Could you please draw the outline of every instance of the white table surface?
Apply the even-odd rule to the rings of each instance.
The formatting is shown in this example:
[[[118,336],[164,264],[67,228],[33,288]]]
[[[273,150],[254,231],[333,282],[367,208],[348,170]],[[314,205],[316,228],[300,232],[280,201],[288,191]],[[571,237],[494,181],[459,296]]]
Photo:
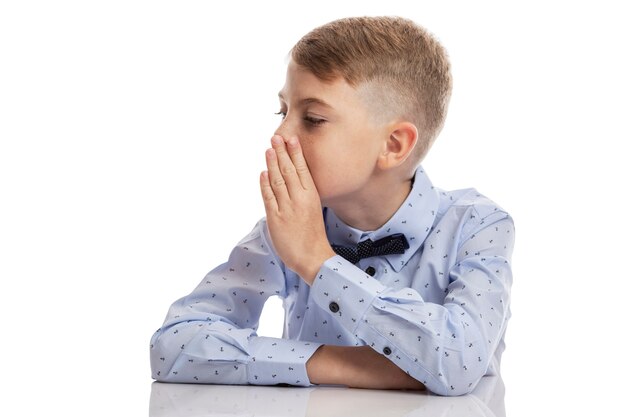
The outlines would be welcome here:
[[[457,397],[442,397],[420,391],[395,391],[352,389],[343,387],[324,386],[314,387],[242,386],[188,384],[170,384],[154,382],[151,387],[150,417],[229,416],[304,417],[325,416],[393,417],[408,416],[450,417],[459,416],[487,416],[504,417],[503,386],[500,379],[486,376],[471,394]]]

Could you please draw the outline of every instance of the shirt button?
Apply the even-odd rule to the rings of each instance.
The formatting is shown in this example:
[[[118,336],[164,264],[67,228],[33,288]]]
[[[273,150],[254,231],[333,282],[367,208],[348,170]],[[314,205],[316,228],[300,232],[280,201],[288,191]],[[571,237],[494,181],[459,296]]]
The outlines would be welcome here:
[[[365,271],[368,275],[373,276],[375,275],[376,271],[376,269],[374,267],[370,266]]]
[[[390,355],[392,352],[392,350],[388,347],[384,347],[383,352],[386,355]]]
[[[335,302],[331,302],[329,305],[330,312],[337,313],[340,309],[339,305]]]

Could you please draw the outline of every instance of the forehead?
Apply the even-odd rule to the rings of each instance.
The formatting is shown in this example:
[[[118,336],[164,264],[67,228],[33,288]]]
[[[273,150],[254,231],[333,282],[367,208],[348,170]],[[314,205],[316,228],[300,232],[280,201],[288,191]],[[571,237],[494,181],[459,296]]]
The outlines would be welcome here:
[[[357,90],[350,86],[344,78],[340,76],[330,81],[324,81],[316,77],[312,72],[290,60],[287,70],[285,83],[278,95],[285,101],[288,102],[292,100],[301,100],[313,97],[324,101],[334,107],[332,103],[339,104],[358,104],[358,97]]]

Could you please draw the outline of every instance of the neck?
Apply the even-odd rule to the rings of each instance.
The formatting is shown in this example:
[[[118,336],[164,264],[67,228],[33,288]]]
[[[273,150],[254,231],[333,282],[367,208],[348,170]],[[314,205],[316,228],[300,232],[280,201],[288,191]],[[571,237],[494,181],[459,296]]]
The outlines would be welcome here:
[[[339,219],[349,226],[364,231],[373,231],[378,229],[388,222],[406,199],[411,189],[411,179],[400,182],[395,181],[392,183],[377,184],[372,181],[369,183],[367,188],[359,192],[341,199],[343,201],[330,201],[325,205],[332,209]]]

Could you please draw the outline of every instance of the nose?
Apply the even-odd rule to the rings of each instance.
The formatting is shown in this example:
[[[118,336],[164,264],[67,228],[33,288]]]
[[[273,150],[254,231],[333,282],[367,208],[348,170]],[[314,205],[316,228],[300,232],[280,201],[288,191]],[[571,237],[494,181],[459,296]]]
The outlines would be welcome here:
[[[290,117],[286,116],[281,122],[277,129],[275,130],[274,134],[279,135],[285,139],[287,139],[297,135],[297,131],[295,126],[293,122],[291,122]]]

